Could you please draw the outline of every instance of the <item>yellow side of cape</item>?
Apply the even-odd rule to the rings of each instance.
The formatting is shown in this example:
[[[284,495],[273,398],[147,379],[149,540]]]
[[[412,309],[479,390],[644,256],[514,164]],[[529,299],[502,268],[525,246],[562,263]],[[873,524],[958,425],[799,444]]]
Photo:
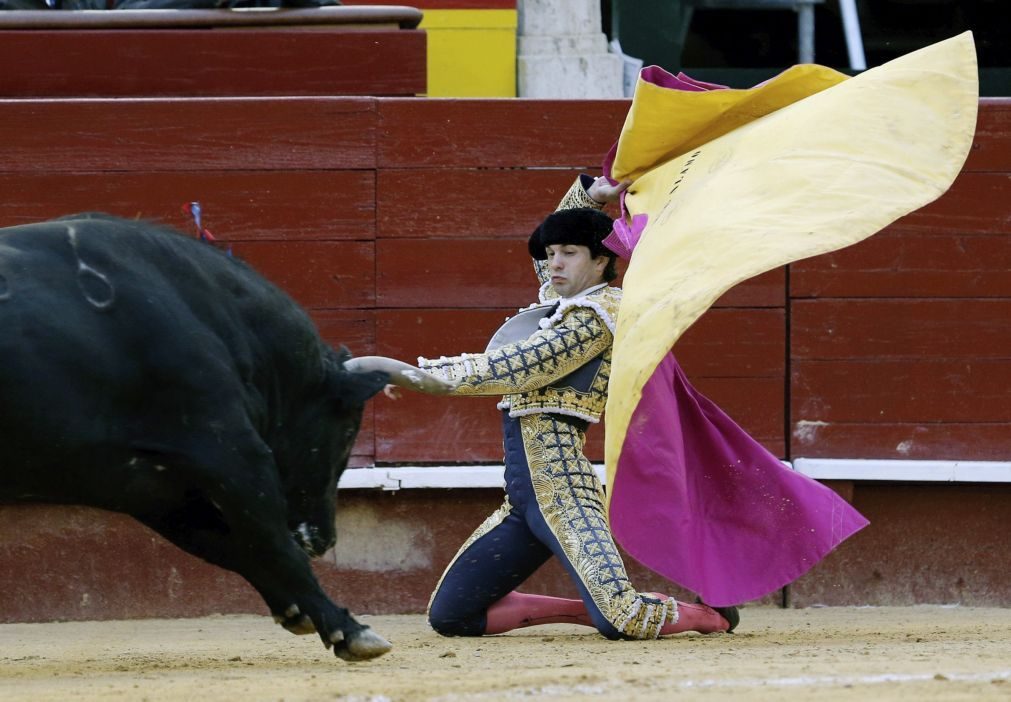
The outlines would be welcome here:
[[[725,89],[697,92],[667,89],[639,79],[633,101],[625,120],[612,168],[615,178],[635,180],[651,169],[750,122],[847,79],[846,75],[826,67],[813,64],[795,65],[771,79],[751,89]]]
[[[645,383],[682,333],[724,292],[741,281],[790,262],[854,244],[943,194],[962,168],[973,140],[978,102],[977,68],[972,35],[966,32],[845,80],[809,66],[790,78],[790,95],[810,95],[772,111],[753,110],[750,122],[743,107],[726,108],[736,90],[675,95],[686,107],[671,113],[668,96],[640,82],[617,148],[612,177],[634,181],[625,200],[629,215],[648,214],[648,222],[624,276],[624,294],[617,324],[606,414],[605,460],[609,485],[614,485],[616,468],[625,435]],[[752,97],[744,102],[769,106],[777,102]],[[775,80],[751,90],[775,91]]]

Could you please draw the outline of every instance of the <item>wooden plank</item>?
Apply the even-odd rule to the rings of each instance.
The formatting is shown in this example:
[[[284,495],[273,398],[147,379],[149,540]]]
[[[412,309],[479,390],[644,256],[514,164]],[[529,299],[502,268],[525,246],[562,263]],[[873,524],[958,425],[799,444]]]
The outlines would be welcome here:
[[[404,392],[404,397],[395,403],[380,397],[375,402],[378,431],[376,437],[376,460],[380,462],[432,462],[445,463],[502,461],[500,413],[494,408],[500,397],[464,398],[441,398]],[[419,309],[399,310],[379,309],[376,313],[376,352],[414,364],[419,355],[432,357],[482,351],[491,335],[508,315],[516,312],[515,307],[492,309]]]
[[[382,169],[377,172],[376,213],[377,236],[385,238],[469,238],[478,233],[483,238],[505,238],[524,242],[546,215],[552,212],[580,171],[576,169],[442,169],[427,168],[423,169]],[[607,212],[612,218],[617,212],[609,208]]]
[[[226,30],[145,29],[0,31],[0,65],[31,65],[31,71],[10,70],[0,74],[0,96],[31,98],[66,97],[213,97],[379,95],[412,96],[426,91],[426,35],[422,30],[374,30],[365,32],[324,26],[309,28],[236,29]]]
[[[791,357],[804,360],[855,359],[873,362],[901,359],[928,360],[1011,360],[1011,299],[975,300],[835,300],[796,300],[791,307]]]
[[[715,301],[713,307],[784,307],[786,298],[786,267],[780,267],[745,281],[732,288]]]
[[[365,406],[359,431],[352,449],[348,464],[349,468],[361,467],[374,465],[376,461],[375,454],[376,427],[375,412],[375,401],[370,401]]]
[[[307,308],[354,308],[371,307],[375,304],[374,245],[369,241],[311,242],[267,242],[252,241],[235,243],[233,253],[242,258],[294,298],[298,303]]]
[[[535,301],[538,285],[526,246],[526,242],[484,239],[452,240],[377,239],[376,244],[376,298],[378,307],[464,307],[473,308],[502,307],[516,309]]]
[[[773,453],[781,458],[786,456],[784,431],[785,423],[784,394],[784,380],[780,378],[729,378],[689,377],[697,390],[717,404],[726,414]]]
[[[335,348],[345,346],[355,356],[375,354],[375,313],[368,310],[312,309],[309,313],[323,340]],[[375,401],[371,401],[366,404],[360,429],[349,462],[349,466],[363,466],[375,464]]]
[[[949,460],[974,460],[991,461],[1006,460],[1011,453],[1011,422],[978,423],[972,422],[932,422],[902,423],[876,421],[868,422],[792,423],[790,442],[792,457]]]
[[[373,355],[375,351],[375,312],[368,310],[312,309],[309,313],[323,340],[335,348],[345,346],[354,356]],[[375,461],[375,399],[366,404],[360,429],[349,462],[349,466],[360,466],[373,465]]]
[[[344,346],[355,356],[372,355],[376,354],[375,331],[375,311],[356,309],[313,309],[308,311],[323,340],[335,348]]]
[[[202,203],[203,225],[222,241],[362,239],[371,238],[374,227],[373,208],[375,185],[372,171],[342,171],[315,172],[281,171],[93,173],[0,174],[0,226],[12,226],[77,212],[101,211],[126,217],[161,221],[187,233],[195,232],[192,217],[181,209],[183,204],[194,200]]]
[[[678,343],[675,352],[682,366],[691,377],[732,378],[753,377],[771,377],[783,382],[785,371],[785,319],[781,309],[714,309],[702,317]],[[381,309],[376,312],[376,352],[413,363],[417,356],[435,357],[484,350],[488,340],[505,318],[517,311],[512,308],[478,309]]]
[[[979,109],[975,138],[965,167],[965,171],[980,172],[1008,172],[1011,161],[1011,98],[1001,97],[997,98],[980,98]]]
[[[0,173],[42,173],[104,171],[130,172],[232,170],[329,170],[373,168],[375,164],[375,106],[372,98],[254,98],[180,100],[108,99],[54,100],[0,100],[0,117],[5,125],[4,158],[0,163]]]
[[[709,396],[777,455],[785,455],[783,401],[784,392],[782,338],[768,331],[782,325],[782,314],[776,311],[717,310],[707,324],[694,332],[687,355],[694,356],[700,373],[713,373],[710,377],[691,376],[700,391]],[[500,417],[493,407],[498,398],[433,398],[408,393],[400,402],[376,400],[377,429],[376,457],[379,462],[422,462],[501,461]],[[498,325],[514,310],[500,309],[422,309],[378,310],[376,314],[376,353],[414,363],[418,355],[429,357],[481,351]],[[759,340],[752,361],[740,364],[740,356],[725,358],[711,351],[725,346],[726,329],[744,327],[752,329]],[[590,428],[587,451],[596,461],[603,458],[603,428]],[[766,372],[771,377],[738,377],[744,372]],[[710,361],[702,360],[708,353]]]
[[[381,129],[378,144],[378,161],[381,168],[572,167],[599,170],[603,157],[619,134],[630,104],[628,100],[438,99],[414,100],[382,97],[378,102]]]
[[[782,404],[785,379],[786,345],[785,312],[780,309],[757,309],[723,308],[709,310],[683,335],[674,348],[675,355],[689,377],[731,378],[760,377],[776,378],[780,384],[778,404]]]
[[[884,297],[964,298],[969,297],[1011,297],[1011,276],[1006,275],[1011,266],[1011,237],[970,235],[950,231],[946,236],[927,236],[920,233],[912,234],[890,229],[848,248],[795,263],[790,265],[790,294],[792,298],[813,297],[877,298]]]
[[[504,101],[456,99],[415,101],[390,98],[381,100],[379,105],[384,139],[380,140],[380,164],[384,167],[424,168],[431,167],[497,167],[552,166],[599,167],[602,157],[620,133],[629,104],[627,100],[581,100],[577,101],[519,100]],[[965,168],[969,172],[1007,172],[1011,145],[1011,101],[1004,99],[982,99],[975,141]]]
[[[792,364],[791,400],[792,422],[907,423],[1006,423],[1011,421],[1011,404],[1008,400],[1008,389],[1011,385],[1011,364],[1004,360],[986,360],[960,358],[952,360],[878,359],[871,361],[813,361],[795,360]]]
[[[465,352],[482,352],[491,336],[507,317],[517,311],[515,307],[505,308],[417,309],[377,309],[375,313],[375,339],[376,353],[399,359],[414,364],[418,356],[434,358],[444,355],[450,356]]]
[[[1011,144],[1001,172],[985,173],[962,172],[947,192],[935,201],[898,220],[892,227],[904,232],[913,232],[946,236],[956,233],[961,234],[1007,234],[1007,223],[1011,218]]]
[[[375,400],[376,424],[376,461],[390,463],[432,462],[437,463],[502,462],[501,427],[501,412],[494,408],[499,398],[442,398],[410,394],[396,402],[380,397]],[[722,409],[776,456],[785,456],[783,404],[783,384],[781,380],[758,378],[702,378],[695,382],[698,390],[718,404]],[[586,454],[592,461],[603,461],[603,424],[589,428]]]
[[[497,239],[378,239],[376,243],[377,269],[377,304],[381,307],[449,307],[508,307],[519,308],[535,301],[538,285],[527,250],[526,240],[520,241]],[[783,306],[785,298],[785,271],[780,268],[745,282],[726,293],[716,304],[720,306],[755,306],[768,307]]]
[[[445,398],[425,396],[412,393],[395,402],[383,397],[376,397],[375,406],[377,429],[375,444],[376,461],[389,463],[414,462],[456,463],[502,462],[501,413],[494,407],[500,398]]]

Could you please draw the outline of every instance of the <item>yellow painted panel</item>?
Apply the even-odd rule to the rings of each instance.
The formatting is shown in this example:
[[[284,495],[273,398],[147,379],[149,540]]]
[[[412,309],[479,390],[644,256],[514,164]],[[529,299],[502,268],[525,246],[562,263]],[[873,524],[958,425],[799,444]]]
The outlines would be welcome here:
[[[516,10],[427,10],[420,26],[426,30],[428,39],[427,60],[428,97],[516,97]]]
[[[424,29],[445,29],[452,28],[463,29],[486,28],[496,28],[517,29],[517,11],[505,9],[489,10],[436,10],[430,9],[424,11],[424,16],[419,28]]]

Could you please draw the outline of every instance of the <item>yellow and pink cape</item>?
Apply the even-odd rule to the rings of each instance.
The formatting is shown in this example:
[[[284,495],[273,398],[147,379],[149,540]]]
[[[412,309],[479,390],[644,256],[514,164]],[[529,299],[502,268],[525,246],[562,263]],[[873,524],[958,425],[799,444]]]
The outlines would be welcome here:
[[[973,140],[978,100],[977,70],[972,35],[967,33],[910,54],[851,78],[817,64],[796,66],[752,89],[731,91],[651,68],[643,70],[621,136],[605,163],[605,172],[615,180],[632,180],[610,244],[630,257],[613,350],[605,445],[610,521],[615,537],[634,558],[720,607],[760,597],[800,576],[831,549],[868,522],[827,488],[785,467],[690,386],[670,352],[683,332],[728,289],[744,280],[787,263],[854,244],[943,194],[961,169]]]

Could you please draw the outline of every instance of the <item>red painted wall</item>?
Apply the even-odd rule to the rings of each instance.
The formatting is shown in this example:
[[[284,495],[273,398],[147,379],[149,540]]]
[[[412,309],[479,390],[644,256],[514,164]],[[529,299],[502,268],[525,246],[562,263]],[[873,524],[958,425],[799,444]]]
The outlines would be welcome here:
[[[327,339],[359,354],[382,353],[404,358],[479,349],[504,316],[532,300],[534,281],[523,246],[527,235],[580,170],[593,171],[623,121],[627,101],[436,100],[298,97],[158,100],[0,100],[5,137],[0,154],[0,227],[88,209],[158,219],[189,229],[182,202],[201,201],[206,227],[307,306]],[[943,198],[856,247],[768,273],[731,290],[686,336],[677,351],[694,382],[778,455],[1008,460],[1011,455],[1011,407],[1006,402],[1011,351],[1011,236],[1011,100],[983,100],[976,141],[967,168]],[[245,582],[189,558],[128,519],[77,508],[0,507],[0,620],[188,615],[213,611],[265,611]],[[851,498],[874,522],[791,589],[795,603],[872,604],[956,601],[1011,605],[1007,527],[1011,513],[1008,486],[857,485]],[[351,564],[319,563],[327,587],[359,611],[417,611],[456,547],[500,498],[487,491],[342,494],[342,554]],[[493,400],[440,400],[412,396],[396,404],[380,398],[371,404],[355,450],[355,464],[499,461],[500,443]],[[370,550],[370,538],[390,539],[377,564],[355,563],[354,555]],[[560,573],[548,570],[533,587],[553,591],[564,587]],[[601,431],[594,432],[590,453],[601,456]],[[665,588],[638,570],[642,586]]]

